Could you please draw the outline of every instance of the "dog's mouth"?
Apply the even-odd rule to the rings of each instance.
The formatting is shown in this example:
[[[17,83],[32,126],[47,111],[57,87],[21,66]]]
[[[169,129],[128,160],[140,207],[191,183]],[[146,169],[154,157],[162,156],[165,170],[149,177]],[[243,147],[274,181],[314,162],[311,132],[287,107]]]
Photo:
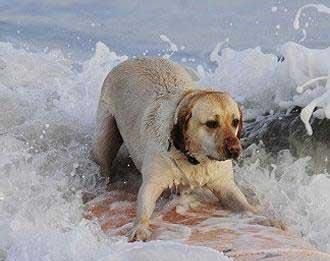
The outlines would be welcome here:
[[[215,157],[211,155],[207,155],[207,158],[210,160],[221,161],[232,160],[237,161],[239,157],[239,155],[233,155],[225,153],[225,155],[220,157]]]

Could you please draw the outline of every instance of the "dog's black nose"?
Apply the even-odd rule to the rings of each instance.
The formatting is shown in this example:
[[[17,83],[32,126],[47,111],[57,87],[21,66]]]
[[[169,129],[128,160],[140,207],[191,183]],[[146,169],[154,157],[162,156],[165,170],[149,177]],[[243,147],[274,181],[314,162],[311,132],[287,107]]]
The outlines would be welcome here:
[[[241,146],[238,139],[235,137],[227,137],[229,138],[225,138],[225,151],[226,157],[232,159],[236,159],[239,157],[241,150]]]
[[[235,160],[239,157],[240,153],[240,151],[233,151],[235,152],[230,152],[229,154],[229,158],[235,159]]]
[[[235,159],[235,160],[239,157],[240,153],[240,149],[238,150],[239,149],[229,150],[226,149],[225,152],[227,160],[228,159]]]

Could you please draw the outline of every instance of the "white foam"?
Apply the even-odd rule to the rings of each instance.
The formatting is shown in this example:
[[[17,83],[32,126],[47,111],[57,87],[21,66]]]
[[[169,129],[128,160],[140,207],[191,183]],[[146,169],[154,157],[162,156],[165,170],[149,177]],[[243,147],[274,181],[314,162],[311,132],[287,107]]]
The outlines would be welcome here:
[[[152,261],[156,259],[160,261],[174,260],[191,261],[189,260],[196,261],[210,260],[221,261],[228,261],[233,260],[216,251],[208,248],[203,247],[189,246],[177,243],[169,242],[160,242],[155,241],[147,244],[138,243],[132,246],[130,246],[126,249],[118,252],[112,260],[117,261],[128,261],[133,260],[140,261]]]
[[[328,194],[330,183],[330,176],[325,170],[317,175],[310,175],[309,171],[310,165],[310,157],[297,159],[292,156],[289,151],[282,151],[274,160],[265,152],[261,146],[252,145],[245,153],[252,153],[249,158],[245,159],[243,165],[235,168],[235,173],[237,180],[240,184],[250,188],[255,191],[263,207],[269,215],[281,219],[292,228],[300,232],[302,236],[317,244],[322,249],[326,251],[330,251],[329,231],[330,227],[330,198]]]

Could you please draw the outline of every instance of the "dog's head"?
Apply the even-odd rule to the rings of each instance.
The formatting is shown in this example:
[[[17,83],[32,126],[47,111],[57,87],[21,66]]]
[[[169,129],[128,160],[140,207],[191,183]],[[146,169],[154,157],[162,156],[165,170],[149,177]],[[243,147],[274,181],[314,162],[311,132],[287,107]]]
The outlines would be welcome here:
[[[208,91],[190,92],[185,96],[178,106],[175,118],[174,126],[171,135],[175,147],[184,152],[185,152],[199,160],[207,158],[221,161],[229,159],[238,159],[242,149],[240,142],[240,137],[242,129],[242,113],[237,103],[227,94],[222,92]]]

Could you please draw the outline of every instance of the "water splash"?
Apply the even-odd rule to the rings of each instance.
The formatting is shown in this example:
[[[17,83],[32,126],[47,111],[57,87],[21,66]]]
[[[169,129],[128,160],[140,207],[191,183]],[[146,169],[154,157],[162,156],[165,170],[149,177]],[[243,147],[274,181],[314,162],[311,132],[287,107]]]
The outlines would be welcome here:
[[[296,14],[294,19],[293,26],[295,30],[299,30],[300,28],[300,18],[303,10],[309,8],[314,8],[320,13],[330,14],[330,8],[322,4],[307,4],[299,8]]]
[[[174,53],[178,51],[178,49],[177,45],[172,42],[166,35],[162,34],[161,36],[160,34],[160,39],[165,42],[169,44],[169,49],[170,53],[167,53],[163,55],[163,58],[170,58]]]
[[[330,211],[330,199],[327,192],[330,185],[330,175],[325,171],[312,176],[310,173],[310,157],[296,159],[288,150],[281,151],[275,158],[265,152],[262,146],[252,145],[244,152],[246,156],[241,165],[235,167],[235,172],[236,178],[239,184],[254,191],[263,207],[269,215],[281,219],[296,231],[300,232],[302,236],[315,243],[324,250],[330,251],[329,233],[320,233],[322,230],[329,231]]]

